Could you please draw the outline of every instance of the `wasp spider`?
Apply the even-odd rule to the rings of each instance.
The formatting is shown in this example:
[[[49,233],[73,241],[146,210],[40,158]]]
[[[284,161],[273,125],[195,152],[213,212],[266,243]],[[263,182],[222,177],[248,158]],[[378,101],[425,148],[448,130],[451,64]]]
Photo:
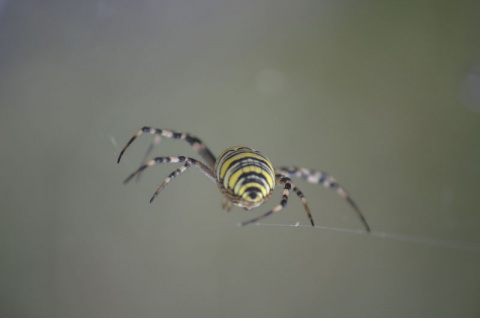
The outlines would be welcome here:
[[[301,191],[292,183],[291,178],[296,177],[311,183],[320,184],[335,191],[351,205],[364,225],[367,232],[370,232],[370,228],[365,218],[357,206],[345,190],[331,177],[325,173],[292,166],[275,168],[263,154],[251,148],[243,146],[228,148],[217,158],[201,140],[189,133],[147,127],[143,127],[132,137],[120,152],[117,163],[119,163],[124,153],[134,140],[144,133],[153,134],[155,138],[147,151],[146,158],[154,145],[161,141],[162,137],[166,138],[186,140],[204,160],[205,164],[191,157],[181,156],[157,157],[151,160],[144,160],[143,164],[126,179],[124,183],[129,181],[148,167],[163,163],[182,163],[183,165],[171,173],[157,189],[149,202],[152,202],[165,185],[193,166],[197,168],[206,176],[218,186],[223,195],[223,201],[222,208],[230,210],[232,203],[247,210],[257,207],[268,200],[272,195],[275,185],[280,184],[284,185],[283,195],[280,203],[264,214],[240,224],[244,225],[255,223],[268,216],[281,210],[286,206],[291,189],[299,198],[303,204],[312,226],[315,225],[306,199]]]

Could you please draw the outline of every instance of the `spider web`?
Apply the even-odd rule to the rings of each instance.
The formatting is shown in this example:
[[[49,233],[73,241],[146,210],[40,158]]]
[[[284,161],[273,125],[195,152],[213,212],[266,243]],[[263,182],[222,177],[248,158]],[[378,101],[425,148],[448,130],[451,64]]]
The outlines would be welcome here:
[[[469,242],[439,239],[427,237],[406,235],[400,234],[375,231],[368,233],[363,230],[356,230],[341,228],[321,226],[314,226],[315,229],[338,232],[341,232],[353,235],[363,235],[365,236],[379,238],[425,245],[459,250],[463,250],[476,253],[480,253],[480,244],[477,244]],[[312,228],[310,225],[302,225],[298,222],[292,224],[259,223],[255,223],[250,226],[289,227]]]

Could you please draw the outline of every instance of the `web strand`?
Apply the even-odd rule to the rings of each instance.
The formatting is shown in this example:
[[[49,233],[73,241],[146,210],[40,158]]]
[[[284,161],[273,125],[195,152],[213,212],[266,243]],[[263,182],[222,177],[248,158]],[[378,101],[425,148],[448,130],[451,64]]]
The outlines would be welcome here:
[[[418,236],[414,236],[392,233],[381,232],[373,231],[369,234],[364,230],[357,230],[341,228],[321,226],[316,225],[314,228],[328,231],[341,232],[356,235],[363,235],[367,237],[372,237],[392,240],[425,245],[459,250],[463,250],[476,253],[480,253],[480,244],[458,241],[446,240],[426,237]],[[309,225],[300,225],[298,221],[297,223],[291,224],[258,223],[254,223],[250,226],[288,227],[313,228]]]

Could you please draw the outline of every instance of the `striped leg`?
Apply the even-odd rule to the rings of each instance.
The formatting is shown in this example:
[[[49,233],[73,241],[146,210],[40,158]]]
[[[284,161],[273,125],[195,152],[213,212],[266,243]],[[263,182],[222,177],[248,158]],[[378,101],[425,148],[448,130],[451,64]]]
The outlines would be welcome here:
[[[164,187],[167,184],[173,179],[179,176],[189,168],[190,168],[192,164],[188,161],[186,163],[179,168],[172,172],[157,189],[153,195],[150,200],[150,203],[154,202],[153,201],[159,193]]]
[[[303,204],[312,226],[315,226],[312,215],[311,214],[307,201],[303,194],[298,188],[294,186],[293,189],[293,190],[297,195],[299,197]]]
[[[176,157],[157,157],[153,159],[148,161],[127,177],[124,182],[125,183],[129,182],[133,178],[147,168],[157,164],[166,163],[185,163],[181,167],[172,172],[157,189],[150,201],[150,204],[158,194],[164,187],[167,184],[173,179],[179,176],[189,168],[189,167],[194,166],[200,169],[200,171],[206,175],[209,179],[216,183],[214,175],[210,168],[205,165],[199,161],[189,157],[181,156]]]
[[[276,183],[285,184],[281,201],[278,205],[274,207],[269,211],[262,215],[258,217],[241,223],[240,225],[243,226],[253,223],[256,223],[262,219],[266,217],[283,209],[287,204],[289,196],[289,192],[292,187],[292,184],[290,178],[282,176],[279,180],[278,178]]]
[[[367,232],[371,231],[366,219],[362,213],[359,208],[343,187],[333,178],[327,174],[323,172],[290,166],[291,167],[282,167],[275,169],[275,173],[288,177],[296,177],[304,180],[310,183],[320,184],[327,188],[335,190],[338,195],[342,197],[350,204],[357,214],[361,221],[364,225]]]
[[[148,148],[141,162],[140,166],[144,165],[146,162],[148,158],[148,157],[155,146],[159,144],[161,140],[162,139],[160,135],[156,134],[155,134],[153,139]],[[139,181],[140,179],[141,173],[138,173],[136,177],[136,181]]]
[[[163,129],[159,129],[148,127],[144,127],[138,131],[133,136],[127,143],[121,151],[117,160],[117,163],[119,163],[124,153],[131,143],[142,134],[145,133],[153,134],[162,137],[173,139],[179,139],[187,141],[193,148],[206,162],[209,168],[213,169],[215,162],[215,157],[206,145],[198,138],[188,133],[183,132],[179,132]]]

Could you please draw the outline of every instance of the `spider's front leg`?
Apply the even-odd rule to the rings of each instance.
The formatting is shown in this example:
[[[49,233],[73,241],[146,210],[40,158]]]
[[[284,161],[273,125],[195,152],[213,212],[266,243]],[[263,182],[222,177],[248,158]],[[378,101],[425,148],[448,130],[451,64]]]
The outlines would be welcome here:
[[[140,166],[144,165],[147,161],[150,154],[155,146],[159,144],[161,140],[162,140],[161,135],[155,134],[153,139],[150,144],[141,162]],[[136,181],[139,181],[140,179],[141,173],[138,173],[136,177]]]
[[[164,129],[159,129],[145,126],[135,133],[123,148],[121,151],[117,160],[117,163],[119,163],[124,153],[131,143],[141,135],[145,133],[156,135],[148,150],[146,156],[148,155],[155,145],[159,143],[162,137],[169,139],[176,139],[185,140],[194,150],[197,153],[206,161],[207,165],[210,169],[213,169],[216,159],[212,152],[210,150],[200,139],[193,135],[189,133],[185,132],[180,132]]]
[[[199,169],[205,175],[211,180],[216,183],[215,177],[213,171],[208,167],[199,161],[193,158],[182,156],[176,157],[157,157],[153,159],[148,161],[127,177],[124,182],[125,183],[129,182],[133,178],[147,168],[157,164],[168,163],[185,163],[181,167],[172,172],[157,189],[150,201],[150,204],[158,194],[164,187],[168,183],[175,178],[179,176],[184,172],[190,167],[193,166]]]

